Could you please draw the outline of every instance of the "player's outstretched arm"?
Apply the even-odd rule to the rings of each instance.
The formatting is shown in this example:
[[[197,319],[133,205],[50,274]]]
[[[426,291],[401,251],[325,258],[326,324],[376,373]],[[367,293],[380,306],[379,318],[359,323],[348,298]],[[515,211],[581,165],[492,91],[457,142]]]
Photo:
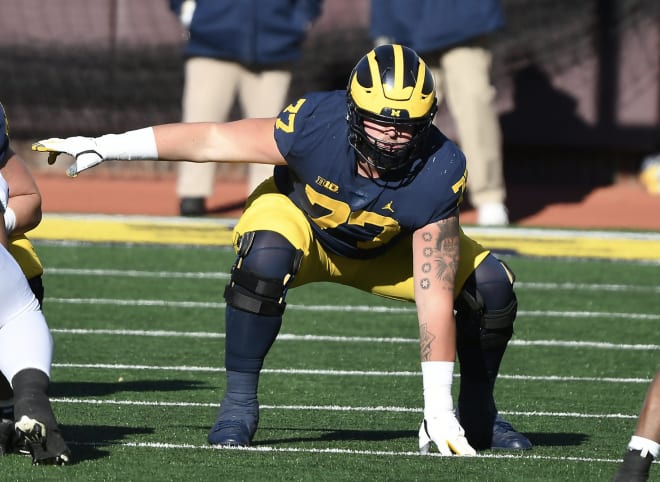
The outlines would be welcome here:
[[[428,453],[433,442],[442,455],[475,455],[476,451],[469,445],[463,430],[455,416],[451,391],[454,363],[456,355],[456,330],[453,312],[454,289],[460,251],[458,215],[453,216],[428,225],[416,231],[413,236],[413,270],[420,335],[420,351],[422,368],[424,395],[424,419],[419,431],[419,447],[422,454]]]
[[[120,134],[109,134],[94,138],[80,136],[65,138],[53,138],[41,140],[32,145],[32,150],[49,153],[48,161],[52,165],[60,154],[67,154],[75,158],[75,162],[67,169],[67,174],[71,177],[106,160],[153,160],[207,162],[251,162],[269,164],[285,164],[284,160],[278,149],[274,139],[274,119],[246,119],[228,123],[185,123],[167,124],[130,131]]]

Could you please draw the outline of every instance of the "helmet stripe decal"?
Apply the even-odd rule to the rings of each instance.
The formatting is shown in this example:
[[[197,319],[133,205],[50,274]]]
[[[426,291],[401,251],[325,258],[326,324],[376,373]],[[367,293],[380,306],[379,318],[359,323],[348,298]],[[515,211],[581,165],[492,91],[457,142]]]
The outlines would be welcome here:
[[[395,82],[393,87],[395,92],[406,87],[404,84],[404,74],[406,69],[405,63],[405,59],[403,55],[403,51],[400,45],[392,45],[393,49],[394,57],[394,71],[395,75],[394,80]]]

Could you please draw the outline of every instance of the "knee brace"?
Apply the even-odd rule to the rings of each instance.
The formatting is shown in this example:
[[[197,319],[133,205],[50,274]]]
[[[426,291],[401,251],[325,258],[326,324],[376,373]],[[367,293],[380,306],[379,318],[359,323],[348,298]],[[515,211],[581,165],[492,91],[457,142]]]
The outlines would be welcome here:
[[[478,329],[479,343],[485,350],[500,349],[506,346],[513,334],[513,326],[517,313],[517,298],[512,288],[515,277],[513,273],[507,265],[498,260],[503,268],[506,275],[498,277],[497,283],[503,289],[489,289],[487,292],[480,288],[479,283],[474,279],[472,283],[466,285],[457,298],[455,304],[457,314],[458,330],[469,338],[471,333]],[[492,308],[497,305],[501,308]]]
[[[274,316],[282,315],[286,306],[285,298],[288,287],[299,269],[303,255],[302,250],[297,250],[282,236],[277,233],[269,231],[245,232],[238,241],[238,252],[236,260],[231,270],[231,278],[224,292],[224,297],[227,304],[235,308],[252,313],[261,315]]]

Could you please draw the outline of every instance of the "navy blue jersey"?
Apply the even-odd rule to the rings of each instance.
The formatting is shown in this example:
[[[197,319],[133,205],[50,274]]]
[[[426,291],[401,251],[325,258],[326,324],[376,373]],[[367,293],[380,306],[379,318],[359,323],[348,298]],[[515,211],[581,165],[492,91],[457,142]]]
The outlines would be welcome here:
[[[428,224],[448,217],[456,212],[461,201],[466,181],[466,164],[462,151],[433,126],[428,141],[405,175],[392,179],[371,179],[357,174],[356,153],[348,139],[347,103],[345,91],[311,93],[294,103],[281,112],[276,122],[275,137],[279,150],[287,162],[287,166],[276,166],[275,180],[280,191],[288,196],[306,215],[321,244],[334,253],[353,258],[364,258],[376,256],[399,239]]]

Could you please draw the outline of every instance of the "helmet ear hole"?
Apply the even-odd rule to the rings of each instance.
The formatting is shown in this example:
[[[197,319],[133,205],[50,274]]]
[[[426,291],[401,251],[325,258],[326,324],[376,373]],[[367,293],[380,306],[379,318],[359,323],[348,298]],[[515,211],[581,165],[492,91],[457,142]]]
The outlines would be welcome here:
[[[434,80],[430,70],[414,50],[398,44],[384,44],[370,51],[356,64],[350,76],[347,91],[349,112],[348,119],[351,133],[349,140],[360,156],[379,170],[384,171],[400,169],[414,160],[415,153],[425,140],[437,109]],[[364,119],[384,124],[405,126],[415,132],[411,140],[403,147],[399,146],[395,149],[387,144],[370,140],[364,129]]]

